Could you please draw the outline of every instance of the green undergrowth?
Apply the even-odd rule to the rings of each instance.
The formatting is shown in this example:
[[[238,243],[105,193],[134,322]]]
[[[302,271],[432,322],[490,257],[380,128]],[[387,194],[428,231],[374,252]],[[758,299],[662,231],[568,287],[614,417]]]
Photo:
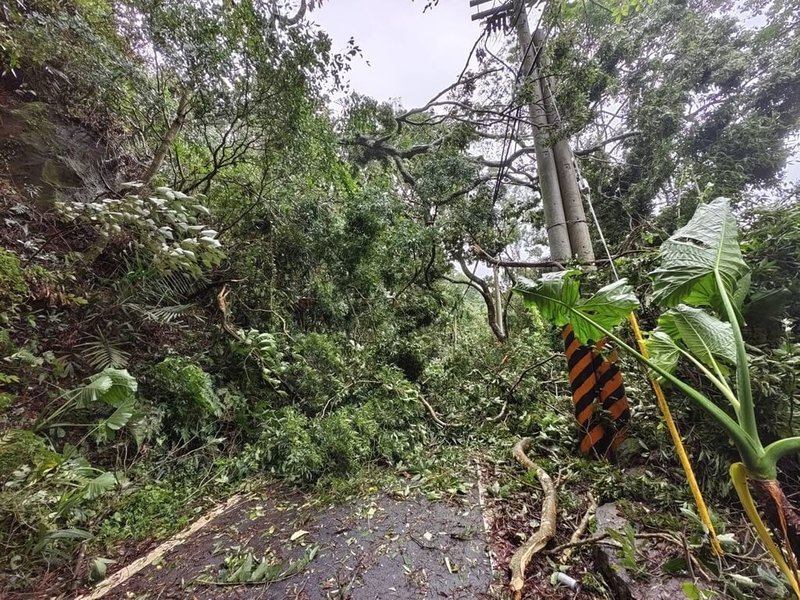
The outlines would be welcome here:
[[[419,350],[413,370],[408,356],[375,343],[360,345],[338,334],[241,332],[240,340],[213,334],[128,367],[138,386],[124,402],[97,389],[91,397],[64,391],[60,379],[43,416],[60,411],[59,418],[40,419],[40,430],[17,433],[14,444],[4,443],[0,464],[19,472],[19,483],[3,489],[7,508],[0,512],[9,559],[2,566],[17,590],[30,585],[41,564],[66,564],[81,547],[87,556],[106,557],[119,545],[166,538],[233,493],[278,482],[305,490],[319,505],[387,494],[399,499],[420,495],[441,502],[468,497],[480,471],[496,466],[502,474],[488,484],[489,493],[499,498],[537,498],[539,483],[512,460],[509,450],[521,436],[535,439],[530,456],[560,481],[559,502],[566,514],[581,514],[587,490],[602,502],[617,501],[624,506],[644,506],[666,526],[678,519],[689,498],[657,413],[643,401],[615,464],[578,458],[572,409],[558,340],[543,328],[525,329],[525,335],[503,347],[486,344],[486,331],[478,327],[463,331],[460,345],[443,340],[400,344],[403,353],[413,346]],[[43,368],[32,348],[26,363],[15,363],[17,376],[29,382],[32,370]],[[628,371],[629,393],[635,402],[649,393],[637,371]],[[446,426],[436,422],[422,401],[427,401]],[[187,345],[203,349],[190,354]]]
[[[109,508],[112,512],[103,521],[97,534],[99,540],[105,544],[113,544],[119,541],[160,540],[176,533],[194,521],[210,506],[234,491],[237,487],[225,483],[204,481],[187,473],[182,476],[175,474],[162,481],[150,481],[122,491],[116,498],[109,499]]]

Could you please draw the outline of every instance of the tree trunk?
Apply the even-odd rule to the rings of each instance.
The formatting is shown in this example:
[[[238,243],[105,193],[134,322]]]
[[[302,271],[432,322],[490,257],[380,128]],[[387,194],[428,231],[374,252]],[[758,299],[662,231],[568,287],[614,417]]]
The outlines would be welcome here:
[[[499,295],[500,302],[495,302],[495,296],[486,281],[479,277],[470,271],[469,267],[463,257],[457,255],[456,259],[460,267],[462,272],[469,281],[471,287],[477,291],[483,299],[487,309],[488,322],[491,329],[497,340],[502,343],[506,342],[508,338],[504,325],[502,299],[502,294]]]
[[[143,190],[148,189],[164,160],[176,137],[180,131],[184,123],[188,113],[190,96],[188,92],[184,90],[180,96],[176,116],[168,128],[155,152],[152,160],[142,179],[143,185]]]
[[[502,340],[506,340],[507,336],[504,317],[502,294],[500,283],[499,267],[495,265],[493,268],[494,290],[494,297],[495,319]]]
[[[568,261],[572,256],[569,236],[561,196],[558,173],[552,149],[548,139],[548,124],[540,81],[540,73],[535,59],[538,52],[532,41],[524,0],[514,0],[514,16],[522,62],[523,82],[531,91],[531,99],[529,103],[530,118],[533,126],[534,147],[549,245],[552,259],[560,263]]]

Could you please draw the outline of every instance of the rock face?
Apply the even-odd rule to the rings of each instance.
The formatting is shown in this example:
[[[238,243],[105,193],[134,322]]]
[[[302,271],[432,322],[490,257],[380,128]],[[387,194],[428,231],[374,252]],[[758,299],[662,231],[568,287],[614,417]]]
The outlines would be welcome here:
[[[658,547],[655,543],[637,540],[637,557],[645,572],[635,577],[623,564],[623,551],[608,544],[597,544],[595,552],[595,564],[613,591],[614,597],[620,600],[678,600],[686,597],[683,588],[684,584],[693,582],[689,577],[671,576],[663,572],[662,565],[674,555],[675,548]],[[598,507],[596,514],[597,534],[603,533],[609,530],[624,531],[629,522],[619,513],[616,504],[610,503]],[[699,589],[709,589],[704,585],[697,583]]]
[[[61,199],[78,199],[93,200],[96,196],[107,192],[101,167],[106,158],[104,147],[95,134],[83,127],[54,116],[48,105],[40,102],[15,103],[11,105],[0,100],[0,168],[7,173],[18,193],[34,201],[43,209],[49,208],[54,201]]]

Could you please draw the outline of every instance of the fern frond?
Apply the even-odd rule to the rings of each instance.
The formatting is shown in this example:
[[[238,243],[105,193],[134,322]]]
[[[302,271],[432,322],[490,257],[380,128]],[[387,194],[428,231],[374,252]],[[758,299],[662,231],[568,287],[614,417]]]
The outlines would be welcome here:
[[[145,279],[137,284],[120,291],[121,306],[125,310],[133,312],[146,319],[162,324],[168,324],[172,323],[191,309],[195,305],[186,301],[204,287],[208,283],[206,279],[178,272],[174,272]]]

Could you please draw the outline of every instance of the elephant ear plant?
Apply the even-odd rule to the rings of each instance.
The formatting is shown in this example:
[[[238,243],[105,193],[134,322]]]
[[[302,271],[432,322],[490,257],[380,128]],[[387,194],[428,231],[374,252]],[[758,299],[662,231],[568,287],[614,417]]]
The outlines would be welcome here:
[[[783,438],[765,447],[760,439],[755,415],[747,353],[741,332],[742,322],[740,307],[748,291],[750,275],[739,248],[737,226],[726,199],[720,198],[699,207],[691,220],[661,246],[661,266],[652,273],[654,302],[666,309],[658,320],[658,327],[647,335],[648,358],[625,342],[613,331],[639,303],[631,287],[623,280],[608,285],[589,298],[580,296],[579,270],[545,274],[536,282],[522,280],[517,288],[529,306],[537,308],[542,316],[560,326],[570,323],[577,337],[584,343],[606,337],[647,367],[662,381],[681,391],[725,430],[740,454],[741,462],[733,464],[730,470],[735,488],[746,511],[765,545],[799,597],[795,558],[800,550],[800,515],[787,499],[777,479],[777,463],[783,456],[800,451],[800,437]],[[719,404],[675,375],[680,360],[687,361],[703,374],[722,397]],[[790,568],[761,520],[747,484],[751,484],[772,529],[782,533]]]

